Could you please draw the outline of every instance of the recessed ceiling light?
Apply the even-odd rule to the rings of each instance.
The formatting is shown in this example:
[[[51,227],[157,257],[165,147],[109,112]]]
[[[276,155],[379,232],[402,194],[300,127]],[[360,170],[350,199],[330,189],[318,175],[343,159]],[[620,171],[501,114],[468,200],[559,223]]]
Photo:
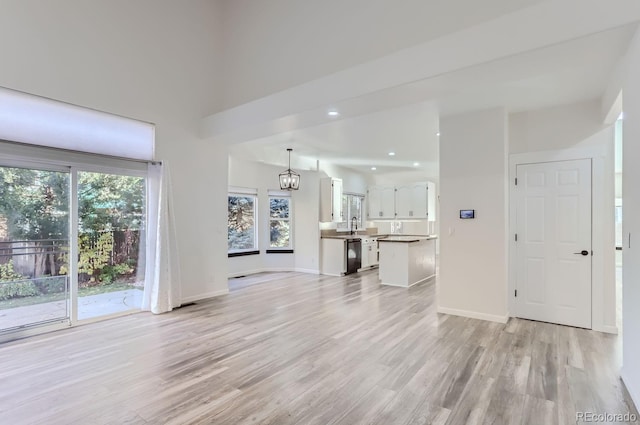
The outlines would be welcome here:
[[[438,132],[437,131],[436,136],[440,136],[440,132]]]
[[[395,152],[389,152],[388,155],[391,156],[395,156]]]
[[[332,110],[328,112],[328,116],[335,117],[339,116],[340,115],[338,111],[334,110]]]
[[[370,168],[372,169],[370,170],[375,171],[377,168],[375,166]]]
[[[415,167],[419,166],[420,164],[418,162],[414,162],[413,165]]]

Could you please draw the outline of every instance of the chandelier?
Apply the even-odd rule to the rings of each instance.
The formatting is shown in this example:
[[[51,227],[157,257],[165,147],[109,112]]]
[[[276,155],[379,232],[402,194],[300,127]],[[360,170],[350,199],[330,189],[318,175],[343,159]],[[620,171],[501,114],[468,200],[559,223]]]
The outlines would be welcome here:
[[[289,148],[287,149],[289,156],[289,165],[288,169],[279,174],[279,178],[280,186],[281,190],[298,190],[300,181],[300,175],[291,169],[290,160],[291,153],[293,149]]]

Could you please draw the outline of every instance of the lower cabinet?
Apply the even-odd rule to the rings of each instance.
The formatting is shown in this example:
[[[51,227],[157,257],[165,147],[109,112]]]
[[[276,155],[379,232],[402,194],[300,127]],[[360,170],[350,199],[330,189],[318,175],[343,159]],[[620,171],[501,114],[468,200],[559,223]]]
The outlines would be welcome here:
[[[321,238],[321,273],[326,275],[341,276],[345,274],[347,270],[346,257],[346,239]]]
[[[379,263],[378,246],[378,242],[376,241],[371,243],[370,248],[371,249],[368,249],[369,262],[370,266],[378,265]]]
[[[347,271],[347,240],[340,238],[321,238],[321,251],[320,270],[321,274],[336,276],[343,276]],[[365,269],[379,264],[378,257],[378,244],[377,239],[370,239],[363,237],[361,240],[361,262],[360,269]]]
[[[365,242],[364,238],[362,241],[361,262],[361,268],[363,269],[367,268],[371,266],[370,262],[369,251],[371,248],[370,244]]]
[[[361,260],[363,269],[369,267],[374,266],[378,264],[378,247],[377,240],[373,239],[362,238],[362,258]]]

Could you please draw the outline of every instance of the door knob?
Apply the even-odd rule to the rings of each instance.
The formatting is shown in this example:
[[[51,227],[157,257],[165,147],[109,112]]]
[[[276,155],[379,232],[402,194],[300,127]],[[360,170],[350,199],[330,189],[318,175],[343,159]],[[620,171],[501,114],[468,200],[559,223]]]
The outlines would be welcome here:
[[[587,250],[583,250],[580,252],[573,253],[577,255],[581,255],[585,256],[589,255],[589,253]]]

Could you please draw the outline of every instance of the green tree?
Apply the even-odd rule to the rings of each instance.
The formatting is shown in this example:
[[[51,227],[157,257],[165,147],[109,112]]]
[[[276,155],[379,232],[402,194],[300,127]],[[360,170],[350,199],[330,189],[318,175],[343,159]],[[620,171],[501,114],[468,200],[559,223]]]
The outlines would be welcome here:
[[[37,247],[36,262],[34,269],[35,276],[59,274],[62,262],[62,273],[66,272],[65,262],[66,256],[46,251],[55,249],[52,244],[42,242],[48,239],[68,239],[69,231],[69,173],[5,167],[0,167],[0,217],[6,221],[7,236],[12,240],[25,240]],[[80,263],[81,271],[94,278],[100,275],[100,269],[106,265],[105,257],[110,258],[114,243],[107,244],[101,235],[105,232],[118,231],[139,231],[144,223],[145,183],[143,178],[99,173],[80,172],[78,184],[79,229],[80,237]],[[96,240],[95,245],[90,244],[88,240]]]
[[[68,234],[69,188],[69,173],[17,168],[0,167],[0,213],[6,221],[8,236],[13,240],[26,240],[36,247],[32,249],[35,253],[34,276],[40,276],[46,274],[56,274],[58,267],[54,244],[43,240],[54,240],[66,239]]]
[[[79,174],[78,193],[80,228],[80,233],[119,230],[138,230],[142,227],[144,220],[144,213],[145,191],[144,179],[136,177],[84,172]]]
[[[9,235],[15,240],[29,240],[65,238],[68,232],[69,178],[67,173],[25,169],[0,167],[0,213],[6,218]]]

